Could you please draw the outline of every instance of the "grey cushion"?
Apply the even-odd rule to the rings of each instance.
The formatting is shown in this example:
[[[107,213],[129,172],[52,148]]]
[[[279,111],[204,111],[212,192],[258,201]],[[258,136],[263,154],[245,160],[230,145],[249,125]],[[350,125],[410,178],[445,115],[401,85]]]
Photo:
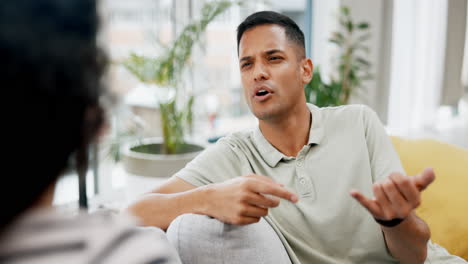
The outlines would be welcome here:
[[[173,221],[167,231],[167,236],[169,240],[176,248],[180,256],[183,263],[200,264],[241,263],[246,264],[253,263],[257,264],[268,263],[291,263],[288,255],[284,247],[279,238],[269,224],[262,218],[259,223],[243,226],[230,225],[221,222],[216,219],[204,215],[186,214],[178,217]]]

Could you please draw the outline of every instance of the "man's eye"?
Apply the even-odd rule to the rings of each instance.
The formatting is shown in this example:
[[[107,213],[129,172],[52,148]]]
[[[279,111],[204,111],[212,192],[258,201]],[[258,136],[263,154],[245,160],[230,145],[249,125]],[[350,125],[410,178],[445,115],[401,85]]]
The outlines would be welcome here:
[[[245,63],[240,66],[243,68],[252,64],[249,62]]]
[[[273,56],[268,59],[273,60],[277,60],[281,59],[281,58],[277,56]]]

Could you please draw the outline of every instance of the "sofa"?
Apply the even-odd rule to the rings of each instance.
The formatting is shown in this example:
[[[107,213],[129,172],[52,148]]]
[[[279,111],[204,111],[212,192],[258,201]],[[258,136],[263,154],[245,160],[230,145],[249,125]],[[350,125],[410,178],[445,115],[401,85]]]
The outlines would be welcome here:
[[[432,167],[436,175],[436,179],[422,194],[422,202],[420,206],[416,211],[418,216],[422,218],[429,226],[431,231],[431,240],[447,249],[450,253],[461,257],[468,261],[468,153],[468,149],[465,149],[433,139],[407,139],[400,137],[393,136],[392,141],[405,170],[408,175],[415,175],[421,172],[425,167]]]
[[[462,259],[450,255],[456,255],[468,260],[468,194],[465,190],[468,186],[468,150],[432,139],[409,139],[393,136],[391,138],[395,148],[408,175],[416,175],[428,167],[432,167],[436,174],[436,179],[422,194],[422,202],[416,213],[428,224],[431,230],[431,242],[428,247],[437,247],[441,246],[447,250],[442,249],[446,254],[431,257],[425,263],[465,263]],[[177,248],[183,263],[203,264],[230,263],[291,263],[279,237],[266,221],[262,219],[259,223],[246,226],[238,226],[228,225],[207,216],[188,214],[180,216],[174,220],[167,231],[168,240]]]

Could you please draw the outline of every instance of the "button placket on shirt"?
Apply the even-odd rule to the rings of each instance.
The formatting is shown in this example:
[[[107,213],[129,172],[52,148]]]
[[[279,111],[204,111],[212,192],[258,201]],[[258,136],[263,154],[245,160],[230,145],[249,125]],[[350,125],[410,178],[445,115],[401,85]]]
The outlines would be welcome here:
[[[309,149],[309,146],[305,146],[299,153],[296,159],[296,172],[298,179],[298,188],[300,196],[300,197],[315,198],[315,192],[313,184],[311,180],[307,175],[306,167],[304,163],[305,157]]]

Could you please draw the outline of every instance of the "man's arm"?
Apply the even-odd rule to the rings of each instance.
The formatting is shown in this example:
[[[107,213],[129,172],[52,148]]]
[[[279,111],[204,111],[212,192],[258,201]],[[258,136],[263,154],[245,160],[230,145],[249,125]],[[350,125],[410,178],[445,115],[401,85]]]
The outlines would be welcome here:
[[[387,246],[391,254],[402,263],[424,263],[427,256],[427,244],[430,238],[430,232],[429,228],[425,222],[416,216],[416,215],[413,211],[402,223],[394,227],[389,227],[381,226]]]
[[[268,177],[256,175],[251,175],[238,177],[222,183],[205,185],[207,186],[196,187],[176,177],[174,177],[151,193],[146,195],[139,200],[130,205],[127,209],[128,212],[138,217],[144,225],[156,226],[166,230],[170,224],[177,216],[188,213],[208,215],[227,223],[239,225],[243,225],[258,222],[260,218],[268,214],[268,208],[279,206],[280,200],[277,198],[282,198],[297,203],[298,197]],[[264,196],[266,194],[274,196]]]
[[[394,227],[388,227],[383,224],[381,227],[385,237],[385,241],[392,256],[404,264],[409,263],[409,264],[424,263],[427,256],[427,243],[430,238],[430,232],[428,226],[420,219],[415,215],[414,210],[420,205],[420,192],[435,180],[435,176],[432,169],[427,169],[421,174],[410,178],[399,173],[392,173],[384,182],[373,184],[374,199],[369,199],[356,190],[351,191],[351,195],[367,209],[376,220],[388,221],[398,219],[403,220]]]
[[[172,177],[162,185],[131,204],[126,210],[129,213],[136,216],[141,220],[141,224],[145,226],[156,226],[164,230],[166,230],[171,222],[179,215],[187,213],[191,213],[200,214],[204,210],[201,208],[203,196],[205,188],[201,187],[197,188],[197,187],[182,180],[176,177]]]

